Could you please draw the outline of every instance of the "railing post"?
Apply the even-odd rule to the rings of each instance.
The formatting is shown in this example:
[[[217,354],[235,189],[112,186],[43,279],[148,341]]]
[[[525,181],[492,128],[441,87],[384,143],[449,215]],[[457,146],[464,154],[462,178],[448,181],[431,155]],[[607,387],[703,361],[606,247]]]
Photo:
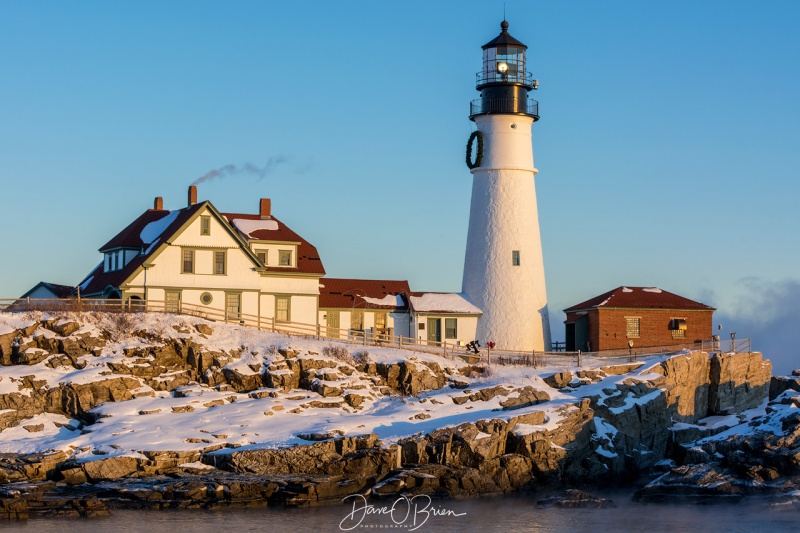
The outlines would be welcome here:
[[[367,334],[366,330],[364,330],[362,331],[363,337],[363,345],[366,346],[367,344]]]
[[[319,324],[316,325],[316,326],[316,332],[317,340],[321,340],[320,339],[321,328]]]
[[[577,365],[579,368],[582,367],[582,351],[580,350],[578,350],[577,359]]]
[[[273,316],[274,317],[270,317],[271,326],[270,329],[271,332],[275,332],[275,317]]]

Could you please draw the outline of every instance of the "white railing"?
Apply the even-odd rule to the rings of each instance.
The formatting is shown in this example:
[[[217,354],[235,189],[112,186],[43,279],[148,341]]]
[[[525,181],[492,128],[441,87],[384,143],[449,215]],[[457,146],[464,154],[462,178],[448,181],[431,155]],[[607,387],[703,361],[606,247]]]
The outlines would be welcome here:
[[[751,348],[750,339],[738,339],[730,341],[713,340],[687,344],[643,347],[592,352],[526,352],[486,348],[468,349],[463,345],[376,332],[369,330],[356,330],[306,323],[277,320],[273,317],[266,317],[178,302],[94,299],[79,298],[59,299],[18,298],[14,299],[0,299],[0,311],[13,312],[45,311],[52,312],[150,312],[186,315],[213,321],[230,323],[259,330],[365,346],[390,347],[451,357],[458,357],[472,363],[485,362],[489,364],[514,365],[541,367],[568,367],[599,366],[617,362],[635,362],[645,357],[674,355],[685,351],[726,352],[749,352]]]

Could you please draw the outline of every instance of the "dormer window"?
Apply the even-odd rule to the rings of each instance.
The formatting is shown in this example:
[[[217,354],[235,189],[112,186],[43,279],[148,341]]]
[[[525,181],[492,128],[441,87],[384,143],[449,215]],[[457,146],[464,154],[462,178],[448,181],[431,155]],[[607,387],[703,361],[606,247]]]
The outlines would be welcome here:
[[[279,266],[291,266],[292,262],[292,252],[289,250],[279,250]]]

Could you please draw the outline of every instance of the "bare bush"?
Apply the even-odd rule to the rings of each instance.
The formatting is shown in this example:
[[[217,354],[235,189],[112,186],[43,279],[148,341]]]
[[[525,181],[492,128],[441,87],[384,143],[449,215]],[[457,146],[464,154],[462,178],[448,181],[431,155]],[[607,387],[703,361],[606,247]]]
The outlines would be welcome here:
[[[357,365],[365,365],[369,363],[369,353],[366,349],[361,351],[353,352],[352,358]]]
[[[325,356],[334,358],[340,361],[352,365],[356,364],[353,358],[347,349],[343,346],[332,345],[328,345],[322,348],[322,354]]]

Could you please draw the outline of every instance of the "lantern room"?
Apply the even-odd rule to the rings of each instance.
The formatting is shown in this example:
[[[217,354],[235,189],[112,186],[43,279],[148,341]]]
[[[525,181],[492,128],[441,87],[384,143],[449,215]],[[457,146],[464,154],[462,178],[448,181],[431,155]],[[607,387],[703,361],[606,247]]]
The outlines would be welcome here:
[[[526,59],[527,46],[513,37],[508,32],[509,23],[504,20],[501,24],[501,33],[494,39],[483,46],[483,69],[477,73],[476,87],[481,93],[481,100],[472,101],[470,119],[479,114],[504,113],[528,115],[538,120],[538,102],[528,99],[527,94],[529,90],[538,88],[538,83],[527,70]]]
[[[482,47],[483,51],[483,69],[478,75],[477,87],[490,83],[521,83],[525,85],[530,85],[530,80],[526,75],[526,52],[527,46],[514,38],[508,33],[508,23],[504,20],[501,24],[502,31],[500,35]]]

